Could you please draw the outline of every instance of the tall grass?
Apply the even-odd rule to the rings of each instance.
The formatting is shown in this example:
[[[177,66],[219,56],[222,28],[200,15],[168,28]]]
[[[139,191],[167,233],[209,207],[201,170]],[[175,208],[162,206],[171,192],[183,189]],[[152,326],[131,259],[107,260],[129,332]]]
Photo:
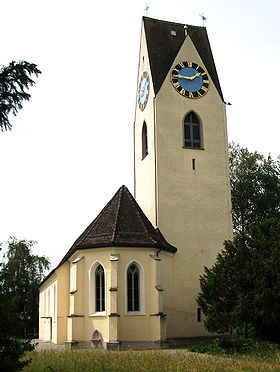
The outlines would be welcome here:
[[[32,357],[32,363],[24,369],[24,372],[74,372],[78,371],[85,372],[92,371],[96,372],[103,371],[109,372],[113,371],[142,372],[146,371],[161,372],[170,371],[174,372],[179,371],[189,372],[196,371],[206,372],[219,371],[229,371],[233,372],[242,371],[280,371],[280,361],[279,357],[275,356],[275,360],[263,361],[248,357],[243,357],[235,358],[213,355],[195,353],[191,353],[185,350],[168,350],[146,351],[100,351],[85,349],[83,350],[61,351],[56,350],[48,351],[33,351],[30,356]]]

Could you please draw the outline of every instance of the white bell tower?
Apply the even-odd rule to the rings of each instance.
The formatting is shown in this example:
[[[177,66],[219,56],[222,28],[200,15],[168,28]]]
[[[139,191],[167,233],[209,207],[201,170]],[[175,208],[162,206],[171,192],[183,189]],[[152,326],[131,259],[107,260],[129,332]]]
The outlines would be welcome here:
[[[207,334],[199,315],[196,300],[199,289],[199,277],[203,272],[204,266],[211,266],[215,261],[217,253],[222,249],[224,241],[232,237],[230,190],[228,162],[228,147],[225,105],[206,30],[204,27],[192,26],[143,17],[138,74],[134,140],[135,174],[135,198],[154,226],[159,228],[167,241],[177,247],[178,251],[173,258],[172,271],[168,268],[162,270],[162,280],[164,292],[164,310],[167,315],[167,338],[203,336]]]

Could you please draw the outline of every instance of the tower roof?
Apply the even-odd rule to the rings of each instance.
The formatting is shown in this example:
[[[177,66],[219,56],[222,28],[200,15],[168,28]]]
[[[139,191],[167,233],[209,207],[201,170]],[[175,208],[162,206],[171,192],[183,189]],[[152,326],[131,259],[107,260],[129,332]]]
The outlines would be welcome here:
[[[176,248],[168,243],[158,229],[155,229],[127,188],[123,185],[93,221],[78,238],[74,243],[63,259],[60,264],[64,262],[77,250],[111,246],[134,247],[156,247],[171,252],[177,252]]]
[[[205,27],[189,25],[159,20],[146,17],[143,17],[144,26],[148,49],[152,76],[154,84],[155,95],[158,93],[165,78],[169,70],[185,39],[185,26],[187,26],[188,33],[206,68],[222,100],[223,100],[223,96],[218,77],[211,49],[206,29]],[[171,31],[175,31],[176,35],[172,34]]]

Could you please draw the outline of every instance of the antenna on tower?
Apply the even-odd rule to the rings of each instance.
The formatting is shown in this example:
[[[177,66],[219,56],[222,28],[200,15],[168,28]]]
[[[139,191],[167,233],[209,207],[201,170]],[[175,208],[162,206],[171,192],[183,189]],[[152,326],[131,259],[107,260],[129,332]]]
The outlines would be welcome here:
[[[144,9],[146,13],[146,17],[148,15],[148,11],[150,7],[150,4],[146,2],[145,8]]]
[[[202,22],[202,27],[204,27],[204,23],[207,19],[203,13],[199,14],[200,18],[201,16]]]

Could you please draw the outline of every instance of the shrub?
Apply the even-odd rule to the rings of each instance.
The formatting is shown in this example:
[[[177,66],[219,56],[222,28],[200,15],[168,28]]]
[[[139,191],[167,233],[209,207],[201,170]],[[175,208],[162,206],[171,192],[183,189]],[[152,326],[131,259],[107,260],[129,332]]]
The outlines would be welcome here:
[[[26,353],[34,349],[29,340],[20,340],[12,338],[6,337],[2,337],[0,340],[0,361],[1,359],[0,368],[0,372],[15,372],[20,371],[31,362],[31,358],[22,360],[22,359]]]

